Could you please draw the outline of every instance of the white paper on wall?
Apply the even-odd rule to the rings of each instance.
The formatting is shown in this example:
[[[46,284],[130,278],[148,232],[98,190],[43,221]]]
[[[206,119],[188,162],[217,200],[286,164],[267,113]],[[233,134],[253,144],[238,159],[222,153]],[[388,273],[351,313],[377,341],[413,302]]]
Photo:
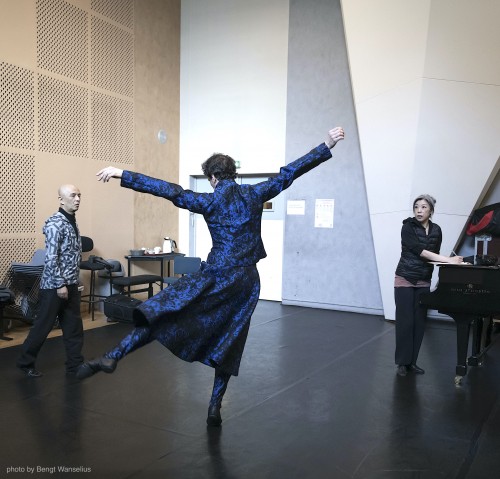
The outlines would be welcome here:
[[[334,199],[316,199],[315,204],[315,228],[333,228],[334,210]]]
[[[287,215],[305,215],[305,200],[288,200],[287,203]]]

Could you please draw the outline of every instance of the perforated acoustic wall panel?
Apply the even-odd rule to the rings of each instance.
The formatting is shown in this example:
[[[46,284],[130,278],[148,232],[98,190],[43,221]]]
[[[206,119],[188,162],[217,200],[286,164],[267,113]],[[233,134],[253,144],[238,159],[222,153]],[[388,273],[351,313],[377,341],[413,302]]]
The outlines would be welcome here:
[[[5,284],[7,275],[11,262],[29,262],[36,248],[36,240],[33,238],[27,238],[19,237],[17,238],[0,238],[0,283]]]
[[[35,177],[34,156],[0,151],[0,283],[4,283],[11,261],[28,262],[36,246],[35,231],[35,210],[33,203],[35,196]],[[25,149],[33,151],[35,147],[34,139],[35,131],[35,112],[34,72],[11,64],[0,63],[0,147]]]
[[[39,75],[38,80],[39,110],[39,145],[40,151],[88,158],[88,89],[43,75]]]
[[[134,90],[134,41],[133,34],[111,24],[96,17],[92,17],[91,22],[91,85],[132,98]]]
[[[34,156],[3,152],[0,152],[0,233],[35,233],[35,209],[33,206],[33,199],[35,196],[35,171]]]
[[[34,72],[9,64],[0,62],[0,146],[28,149],[29,150],[34,150],[34,128],[35,124],[34,109],[35,105],[34,88]]]
[[[114,0],[91,0],[91,9],[96,12],[111,19],[116,22],[130,29],[132,29],[134,25],[134,0],[122,0],[118,1]]]
[[[92,118],[92,158],[101,161],[131,164],[134,159],[134,113],[133,102],[124,100],[104,94],[96,92],[92,92],[92,100],[91,104]]]
[[[49,71],[83,82],[87,82],[88,76],[88,14],[82,10],[61,0],[37,0],[37,56],[38,66]]]
[[[94,171],[94,161],[134,164],[134,0],[34,0],[22,2],[28,16],[21,21],[15,7],[9,18],[19,21],[18,29],[37,29],[26,33],[26,45],[20,45],[19,66],[12,58],[4,59],[0,48],[0,281],[4,278],[12,261],[29,262],[36,248],[43,247],[43,236],[40,228],[49,212],[57,210],[57,201],[40,195],[47,190],[44,183],[58,181],[65,182],[67,171]],[[89,191],[95,179],[82,174],[77,181],[82,191]],[[84,215],[93,215],[90,203],[84,203],[85,210],[79,218],[85,225]],[[0,40],[5,47],[8,37],[0,32]]]

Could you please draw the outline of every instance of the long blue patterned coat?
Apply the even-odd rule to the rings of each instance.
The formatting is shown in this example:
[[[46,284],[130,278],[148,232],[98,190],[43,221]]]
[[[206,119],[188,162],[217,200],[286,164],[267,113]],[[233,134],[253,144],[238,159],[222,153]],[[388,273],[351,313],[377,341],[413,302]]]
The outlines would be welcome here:
[[[294,180],[331,157],[330,149],[323,143],[304,156],[282,168],[277,176],[255,185],[239,185],[233,180],[220,180],[213,193],[199,193],[184,189],[179,185],[128,171],[123,172],[121,186],[168,199],[177,206],[202,215],[207,223],[214,244],[199,272],[185,276],[140,305],[133,313],[136,326],[149,325],[152,336],[179,357],[187,361],[199,361],[233,375],[237,375],[249,328],[251,316],[259,299],[260,283],[256,263],[266,255],[261,236],[261,226],[263,203],[271,199],[290,186]]]

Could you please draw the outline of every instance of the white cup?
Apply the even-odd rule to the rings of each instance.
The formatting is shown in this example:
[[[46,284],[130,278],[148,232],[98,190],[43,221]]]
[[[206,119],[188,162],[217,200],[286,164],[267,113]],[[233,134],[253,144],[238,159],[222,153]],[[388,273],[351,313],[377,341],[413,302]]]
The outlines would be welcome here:
[[[156,246],[155,248],[154,246],[154,253],[156,254],[160,254],[161,252],[161,248],[160,246]]]

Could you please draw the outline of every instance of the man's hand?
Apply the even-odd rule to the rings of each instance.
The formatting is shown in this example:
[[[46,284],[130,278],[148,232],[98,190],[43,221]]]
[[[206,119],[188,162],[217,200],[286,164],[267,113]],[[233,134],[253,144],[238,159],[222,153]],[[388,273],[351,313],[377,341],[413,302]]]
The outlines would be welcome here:
[[[123,170],[113,167],[109,166],[99,171],[96,175],[98,177],[98,181],[108,182],[111,178],[121,178],[122,176]]]
[[[62,287],[57,289],[57,295],[60,299],[67,300],[68,298],[68,290],[66,286],[62,286]]]
[[[328,148],[333,148],[337,142],[344,139],[344,131],[342,127],[336,127],[328,131],[328,137],[325,143]]]

